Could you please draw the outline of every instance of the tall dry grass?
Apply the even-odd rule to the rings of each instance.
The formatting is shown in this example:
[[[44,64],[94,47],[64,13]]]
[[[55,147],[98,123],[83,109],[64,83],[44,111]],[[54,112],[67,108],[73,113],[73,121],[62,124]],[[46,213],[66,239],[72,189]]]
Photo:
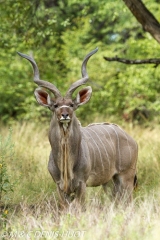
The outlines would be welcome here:
[[[159,240],[160,232],[160,172],[160,127],[157,126],[152,129],[139,127],[132,128],[128,125],[124,126],[129,134],[133,136],[137,141],[139,146],[138,173],[139,186],[134,195],[134,201],[130,206],[126,207],[125,205],[117,206],[103,191],[100,187],[87,189],[86,198],[86,211],[82,212],[79,207],[71,206],[67,211],[59,212],[57,197],[54,184],[48,172],[47,168],[48,158],[50,150],[47,134],[47,128],[43,126],[36,126],[33,124],[25,124],[12,126],[12,140],[14,144],[15,155],[12,161],[7,160],[8,168],[12,181],[16,180],[14,191],[11,195],[11,201],[0,211],[6,211],[6,217],[2,219],[5,223],[0,231],[0,235],[6,239],[43,239],[103,239],[115,240],[122,239],[130,240],[139,239],[146,239]],[[4,136],[8,134],[8,128],[2,127],[0,133]]]

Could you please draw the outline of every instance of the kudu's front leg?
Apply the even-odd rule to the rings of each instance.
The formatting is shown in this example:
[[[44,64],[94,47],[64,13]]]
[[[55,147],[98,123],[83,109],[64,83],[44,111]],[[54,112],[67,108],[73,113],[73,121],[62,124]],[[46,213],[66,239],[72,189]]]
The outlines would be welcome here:
[[[77,209],[84,210],[85,208],[85,193],[86,185],[85,183],[80,181],[77,188],[73,191],[75,192],[65,193],[57,184],[57,188],[60,202],[60,207],[63,209],[70,207],[68,206],[73,206]]]
[[[86,184],[84,182],[80,182],[79,185],[79,186],[76,193],[77,199],[78,202],[82,204],[84,204],[85,200],[85,196]]]
[[[63,193],[65,192],[61,190],[58,184],[57,185],[57,189],[59,200],[60,208],[63,209],[67,208],[69,206],[70,202],[66,194],[67,193]]]
[[[81,181],[80,180],[79,185],[76,191],[76,195],[75,202],[76,208],[77,208],[82,211],[85,211],[85,197],[86,183]]]

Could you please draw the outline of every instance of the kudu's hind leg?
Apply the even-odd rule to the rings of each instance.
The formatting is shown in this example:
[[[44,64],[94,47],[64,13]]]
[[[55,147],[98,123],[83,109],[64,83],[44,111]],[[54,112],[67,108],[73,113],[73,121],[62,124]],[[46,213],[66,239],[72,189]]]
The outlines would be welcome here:
[[[121,191],[121,187],[120,180],[118,174],[117,174],[113,176],[113,196],[116,201],[120,199]]]
[[[132,200],[132,194],[134,187],[135,171],[131,169],[129,171],[124,173],[118,174],[116,174],[113,178],[114,185],[113,194],[117,202],[128,203],[130,203]]]

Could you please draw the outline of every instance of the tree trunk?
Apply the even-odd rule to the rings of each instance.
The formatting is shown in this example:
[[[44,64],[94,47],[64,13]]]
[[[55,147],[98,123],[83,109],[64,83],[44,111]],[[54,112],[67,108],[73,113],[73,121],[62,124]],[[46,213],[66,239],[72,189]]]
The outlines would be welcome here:
[[[130,10],[132,13],[136,18],[142,25],[144,30],[150,33],[157,42],[160,43],[160,24],[153,15],[146,7],[142,2],[141,0],[123,0],[126,5]]]

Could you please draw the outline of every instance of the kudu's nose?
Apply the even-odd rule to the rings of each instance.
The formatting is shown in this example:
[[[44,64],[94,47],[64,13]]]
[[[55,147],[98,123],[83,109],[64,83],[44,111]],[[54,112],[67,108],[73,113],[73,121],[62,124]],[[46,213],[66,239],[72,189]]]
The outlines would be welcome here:
[[[68,119],[66,118],[70,115],[67,113],[62,113],[62,117],[65,119]]]
[[[71,118],[70,120],[69,112],[64,108],[65,109],[62,109],[60,116],[61,116],[60,119],[61,124],[62,123],[66,123],[70,122]]]

